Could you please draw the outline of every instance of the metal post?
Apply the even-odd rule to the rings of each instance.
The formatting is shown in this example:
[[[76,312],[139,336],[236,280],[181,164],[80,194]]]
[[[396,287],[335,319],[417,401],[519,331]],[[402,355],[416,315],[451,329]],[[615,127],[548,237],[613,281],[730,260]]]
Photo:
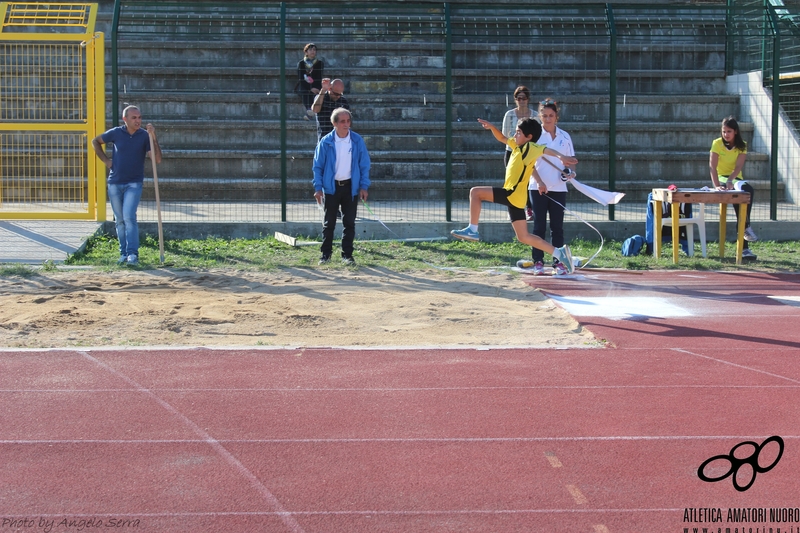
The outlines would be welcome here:
[[[734,57],[734,27],[733,29],[734,17],[733,12],[735,0],[727,0],[726,13],[726,37],[725,60],[725,69],[726,75],[733,75],[734,65],[733,59]]]
[[[446,153],[445,174],[446,221],[452,221],[452,169],[453,165],[452,142],[452,108],[453,104],[452,91],[452,40],[451,25],[450,4],[445,2],[446,59],[445,60],[446,69],[445,92],[445,149]]]
[[[773,31],[772,81],[772,110],[770,176],[770,220],[777,221],[777,209],[778,169],[779,134],[780,120],[780,59],[781,55],[780,50],[780,40],[781,36],[780,32],[779,21],[774,6],[769,6],[768,9]]]
[[[115,0],[111,31],[111,62],[112,108],[112,127],[116,127],[120,122],[119,96],[118,91],[118,51],[117,47],[118,35],[118,29],[121,6],[121,0]]]
[[[279,54],[280,62],[280,118],[281,122],[280,131],[280,147],[281,152],[280,156],[281,188],[281,222],[287,222],[287,145],[286,126],[287,121],[286,110],[286,85],[285,81],[286,71],[285,59],[286,47],[286,3],[281,1],[280,40],[280,50]]]
[[[93,126],[96,133],[90,134],[95,136],[104,132],[106,128],[105,119],[105,62],[104,37],[103,33],[96,33],[93,42],[95,56],[94,61],[94,84],[95,88],[94,103],[94,122]],[[88,156],[92,161],[95,180],[95,201],[96,207],[95,220],[102,221],[107,221],[106,203],[107,203],[105,166],[99,163],[91,148],[91,139],[89,139]]]
[[[616,173],[616,126],[617,80],[616,76],[617,70],[617,36],[612,6],[609,2],[606,6],[606,11],[609,28],[610,43],[609,50],[609,142],[608,163],[609,181],[608,186],[610,191],[615,191]],[[608,216],[610,221],[615,220],[615,206],[611,203],[608,207]]]
[[[87,177],[87,198],[88,214],[91,219],[97,220],[96,205],[97,185],[96,181],[97,159],[93,154],[92,141],[102,130],[98,131],[95,102],[99,92],[103,91],[103,86],[97,83],[96,61],[96,40],[98,36],[102,39],[102,33],[88,38],[80,44],[85,54],[86,73],[85,77],[86,97],[86,160],[87,164],[85,172]]]

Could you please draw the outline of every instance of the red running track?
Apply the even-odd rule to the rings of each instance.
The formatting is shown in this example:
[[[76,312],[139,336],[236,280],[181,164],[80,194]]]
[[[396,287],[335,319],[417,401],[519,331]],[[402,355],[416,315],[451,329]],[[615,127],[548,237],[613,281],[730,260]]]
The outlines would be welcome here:
[[[800,532],[800,511],[793,522],[727,522],[728,509],[782,509],[789,519],[800,505],[797,475],[800,470],[798,328],[800,276],[785,275],[657,272],[640,275],[603,272],[560,278],[529,277],[528,282],[577,314],[575,318],[608,345],[581,349],[212,350],[208,349],[0,351],[0,531],[71,531],[244,532],[668,532],[733,530]],[[730,477],[714,484],[700,480],[696,470],[706,460],[750,439],[758,443],[775,434],[784,440],[784,453],[771,471],[759,473],[748,491],[736,491]],[[757,460],[764,467],[776,458],[778,445],[767,445]],[[696,522],[717,516],[692,513],[695,508],[720,509],[722,522]],[[721,476],[728,464],[711,464],[706,475]],[[753,471],[743,466],[737,479],[744,485]]]

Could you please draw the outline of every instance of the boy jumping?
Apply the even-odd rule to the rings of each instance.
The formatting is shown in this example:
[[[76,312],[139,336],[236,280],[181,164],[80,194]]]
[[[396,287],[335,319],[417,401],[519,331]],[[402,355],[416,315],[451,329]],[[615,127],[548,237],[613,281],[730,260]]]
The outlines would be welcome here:
[[[497,140],[508,145],[513,151],[506,169],[505,180],[503,188],[486,186],[474,187],[470,190],[470,225],[463,229],[450,231],[451,235],[458,240],[479,241],[478,224],[483,201],[495,203],[507,206],[513,229],[519,241],[550,254],[565,267],[568,273],[572,273],[574,269],[571,252],[567,244],[557,249],[545,240],[528,232],[525,211],[528,183],[533,170],[535,161],[544,154],[558,158],[566,165],[572,166],[578,163],[576,158],[564,155],[547,147],[530,142],[541,137],[541,124],[530,118],[525,118],[518,121],[514,137],[506,139],[500,130],[486,120],[478,119],[479,123],[486,129],[490,129]]]

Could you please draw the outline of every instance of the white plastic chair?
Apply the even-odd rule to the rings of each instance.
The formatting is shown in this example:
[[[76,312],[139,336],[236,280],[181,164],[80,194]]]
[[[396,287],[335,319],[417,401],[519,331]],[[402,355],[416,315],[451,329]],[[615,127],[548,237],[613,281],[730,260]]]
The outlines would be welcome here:
[[[699,238],[701,245],[702,257],[707,258],[706,237],[704,211],[705,204],[693,204],[692,207],[693,216],[689,218],[679,218],[679,226],[686,227],[686,231],[688,244],[688,256],[693,256],[694,252],[694,224],[698,227]],[[662,225],[672,227],[672,217],[662,217]],[[695,215],[695,211],[700,211]]]

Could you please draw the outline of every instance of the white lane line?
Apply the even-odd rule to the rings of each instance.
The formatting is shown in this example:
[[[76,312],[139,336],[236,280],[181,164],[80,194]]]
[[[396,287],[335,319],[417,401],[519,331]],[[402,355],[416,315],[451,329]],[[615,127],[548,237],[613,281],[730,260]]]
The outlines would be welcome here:
[[[672,348],[672,350],[719,363],[737,368],[746,370],[795,383],[800,384],[800,380],[788,377],[770,372],[748,366],[735,363],[717,358],[696,353],[685,349],[677,348]]]
[[[155,388],[149,389],[153,392],[186,393],[243,392],[276,392],[280,393],[301,392],[375,392],[379,393],[398,392],[415,392],[482,391],[489,390],[496,391],[509,390],[513,391],[520,390],[526,391],[541,390],[617,390],[640,389],[663,389],[667,390],[684,389],[780,389],[795,389],[800,387],[800,382],[796,385],[756,385],[720,384],[626,385],[547,385],[523,386],[476,386],[454,387],[384,387],[362,388],[228,388]],[[140,394],[141,391],[134,389],[0,389],[0,394],[35,393],[49,394],[54,393],[66,394],[103,393],[112,393],[116,394],[128,392]],[[669,350],[682,350],[670,348]]]
[[[519,442],[523,443],[534,442],[584,442],[687,441],[712,440],[754,440],[768,438],[772,435],[666,435],[662,436],[574,436],[552,437],[466,437],[368,438],[280,438],[258,439],[218,439],[214,441],[219,444],[306,444],[393,443],[403,444],[410,443],[496,443]],[[1,439],[0,445],[44,445],[61,444],[65,445],[82,444],[118,444],[122,445],[157,444],[197,444],[208,443],[207,439],[198,439]],[[800,439],[800,435],[781,435],[784,440]]]
[[[199,437],[201,441],[207,444],[231,466],[249,481],[250,485],[262,496],[291,531],[297,533],[304,533],[304,530],[271,492],[262,484],[260,480],[218,441],[170,404],[131,378],[83,351],[77,351],[85,358],[121,379],[148,396],[166,410],[178,418],[194,433]]]

